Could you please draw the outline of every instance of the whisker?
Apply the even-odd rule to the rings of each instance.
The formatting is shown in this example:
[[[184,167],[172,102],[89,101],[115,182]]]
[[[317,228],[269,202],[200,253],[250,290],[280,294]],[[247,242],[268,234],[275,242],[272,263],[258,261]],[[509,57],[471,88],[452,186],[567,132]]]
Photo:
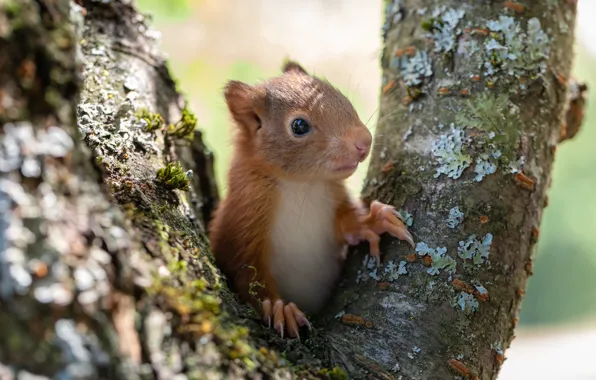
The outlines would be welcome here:
[[[405,110],[401,109],[399,109],[392,112],[382,116],[378,121],[377,119],[377,125],[382,122],[386,120],[391,117],[393,117],[401,113],[405,114]]]
[[[373,148],[387,148],[390,146],[387,144],[375,144],[374,143]]]
[[[366,122],[365,124],[368,128],[368,124],[372,118],[380,109],[380,104],[371,115]]]
[[[380,109],[380,104],[381,102],[379,100],[379,105],[371,115],[365,124],[368,126],[368,124],[372,118]],[[398,86],[388,93],[384,95],[386,96],[392,96],[399,88]],[[378,125],[378,120],[377,123]]]

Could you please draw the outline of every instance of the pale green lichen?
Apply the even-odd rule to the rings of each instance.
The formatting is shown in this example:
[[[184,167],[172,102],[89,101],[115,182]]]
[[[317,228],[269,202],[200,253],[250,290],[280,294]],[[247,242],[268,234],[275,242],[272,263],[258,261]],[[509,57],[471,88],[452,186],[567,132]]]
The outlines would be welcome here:
[[[377,274],[378,268],[374,268],[370,273],[369,271],[369,276],[376,281],[380,281],[381,279],[381,277]]]
[[[525,157],[521,156],[518,160],[510,162],[508,166],[509,172],[513,174],[519,173],[522,171],[525,161]]]
[[[362,263],[363,269],[358,270],[356,279],[356,283],[359,283],[365,281],[369,278],[372,278],[379,282],[380,278],[377,274],[377,263],[376,259],[369,255],[366,255],[364,258]]]
[[[398,279],[400,275],[404,275],[408,273],[406,267],[406,261],[401,261],[397,266],[393,260],[389,261],[381,273],[379,271],[380,268],[377,267],[377,262],[375,258],[369,255],[366,255],[362,264],[364,268],[358,271],[356,279],[356,283],[360,283],[361,281],[365,281],[370,278],[376,281],[381,281],[384,279],[390,282],[392,282]]]
[[[496,341],[491,344],[491,349],[495,351],[498,354],[503,355],[504,353],[502,348],[502,344],[500,341]]]
[[[399,212],[401,216],[402,216],[404,220],[406,225],[409,227],[411,227],[413,223],[413,215],[407,211],[403,210],[400,210]]]
[[[478,285],[474,284],[474,286],[476,290],[480,295],[484,295],[488,293],[485,287],[481,285]]]
[[[382,27],[383,35],[385,35],[391,26],[396,24],[402,20],[403,14],[401,7],[401,0],[394,0],[392,1],[388,1],[385,7],[385,21]]]
[[[496,172],[497,166],[493,163],[489,161],[489,156],[486,154],[482,154],[481,156],[476,158],[476,163],[474,171],[476,174],[475,181],[480,182],[486,176],[492,174]]]
[[[449,216],[447,220],[447,225],[452,229],[456,227],[463,221],[464,217],[464,213],[459,210],[459,206],[458,208],[457,206],[451,209],[450,208]]]
[[[482,240],[477,240],[475,233],[469,236],[466,241],[460,241],[458,249],[458,256],[465,260],[472,260],[473,264],[480,265],[488,261],[489,254],[493,236],[489,233],[487,233]]]
[[[519,108],[510,102],[506,94],[495,95],[489,92],[484,92],[465,102],[463,108],[456,115],[456,123],[467,128],[474,128],[485,132],[483,144],[478,148],[484,152],[479,155],[480,159],[475,162],[480,166],[476,172],[481,176],[476,179],[481,180],[484,175],[492,173],[492,165],[498,166],[499,162],[506,165],[516,159],[516,148],[520,137],[519,120]]]
[[[534,17],[528,20],[526,33],[515,18],[509,16],[501,15],[498,19],[489,21],[487,25],[491,32],[491,38],[484,43],[485,50],[490,59],[483,64],[486,70],[484,74],[490,76],[503,69],[507,74],[518,76],[528,74],[536,75],[546,72],[546,61],[550,52],[550,47],[548,35],[542,29],[540,21]]]
[[[390,260],[384,269],[385,276],[388,282],[392,282],[398,279],[400,275],[404,275],[408,273],[406,267],[406,261],[401,261],[397,266],[392,259]]]
[[[448,53],[453,52],[456,46],[457,35],[458,37],[461,33],[461,29],[457,28],[458,24],[465,14],[465,10],[456,10],[445,6],[441,6],[433,11],[431,18],[422,23],[422,28],[430,32],[428,36],[434,40],[434,52],[441,53]]]
[[[433,142],[432,147],[432,153],[437,159],[439,166],[436,170],[435,177],[439,177],[441,174],[445,174],[448,178],[456,179],[460,177],[465,169],[470,166],[472,159],[465,151],[466,144],[471,140],[466,137],[464,129],[456,128],[452,123],[450,127],[451,134],[444,134],[440,135],[439,139]]]
[[[455,273],[457,264],[455,260],[450,256],[446,254],[448,248],[444,247],[430,248],[427,244],[423,242],[419,242],[416,246],[415,250],[419,256],[425,256],[427,255],[431,257],[432,261],[431,267],[426,272],[432,275],[437,275],[440,271],[444,269],[447,273]]]
[[[472,294],[461,291],[457,298],[456,304],[465,314],[470,314],[476,311],[479,307],[479,303]]]
[[[422,85],[425,78],[430,78],[433,74],[432,65],[427,52],[419,49],[411,58],[404,54],[402,57],[395,57],[391,66],[399,68],[404,81],[408,87],[416,87]]]
[[[480,129],[486,131],[491,131],[495,133],[493,138],[499,141],[499,135],[504,135],[507,141],[512,139],[508,135],[518,136],[519,132],[518,128],[519,124],[519,108],[510,102],[507,94],[496,94],[486,91],[479,94],[479,95],[464,102],[464,107],[456,115],[455,122],[459,125]]]

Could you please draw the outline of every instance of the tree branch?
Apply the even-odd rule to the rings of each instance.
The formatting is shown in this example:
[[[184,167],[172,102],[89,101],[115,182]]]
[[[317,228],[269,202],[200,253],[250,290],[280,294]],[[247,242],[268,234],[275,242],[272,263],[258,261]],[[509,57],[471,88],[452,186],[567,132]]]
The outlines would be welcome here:
[[[583,119],[587,100],[587,95],[586,95],[588,88],[585,83],[578,83],[575,79],[571,78],[568,84],[569,88],[568,93],[568,103],[565,121],[562,125],[561,135],[559,141],[559,143],[566,140],[574,138],[579,131],[583,123]]]
[[[355,250],[339,290],[323,321],[331,339],[331,358],[356,379],[380,372],[379,378],[425,379],[462,378],[495,379],[513,336],[518,310],[532,266],[532,253],[535,248],[555,150],[566,109],[567,89],[552,72],[568,79],[572,60],[569,48],[573,41],[575,5],[568,2],[535,2],[530,6],[515,2],[446,1],[439,6],[433,0],[388,1],[387,5],[383,66],[383,90],[374,152],[363,192],[366,201],[375,199],[395,205],[410,220],[417,245],[415,252],[395,239],[382,239],[383,265],[376,269],[365,245]]]

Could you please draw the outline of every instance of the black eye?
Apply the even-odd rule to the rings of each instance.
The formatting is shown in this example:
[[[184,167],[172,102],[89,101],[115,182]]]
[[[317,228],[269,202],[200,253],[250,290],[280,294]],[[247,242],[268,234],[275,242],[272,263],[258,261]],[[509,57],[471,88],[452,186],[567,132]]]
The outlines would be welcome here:
[[[293,121],[291,125],[292,132],[297,136],[302,136],[310,132],[311,130],[311,126],[303,119],[298,118]]]

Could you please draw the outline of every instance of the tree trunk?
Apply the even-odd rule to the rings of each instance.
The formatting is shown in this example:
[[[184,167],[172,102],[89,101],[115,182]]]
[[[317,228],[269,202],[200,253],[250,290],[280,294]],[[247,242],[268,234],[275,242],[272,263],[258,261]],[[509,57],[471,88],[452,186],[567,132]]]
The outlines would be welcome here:
[[[192,114],[186,108],[156,47],[155,34],[127,0],[100,2],[90,0],[76,3],[65,0],[21,0],[0,2],[0,337],[0,379],[15,379],[30,373],[45,377],[88,379],[176,379],[259,378],[290,378],[289,366],[263,337],[267,333],[246,307],[237,304],[212,262],[204,226],[217,200],[211,154],[206,150]],[[305,377],[319,373],[320,363],[301,346],[288,352],[302,354],[294,363],[309,362],[311,369],[304,371]],[[186,191],[190,174],[184,171],[193,170],[190,189]],[[183,170],[172,164],[180,160]]]
[[[415,252],[396,239],[382,240],[383,266],[377,269],[364,255],[366,248],[350,258],[344,280],[326,316],[332,359],[356,377],[382,372],[381,378],[442,379],[458,375],[465,378],[495,379],[503,362],[505,352],[513,338],[517,315],[528,277],[532,274],[532,256],[538,236],[542,210],[547,204],[547,191],[556,147],[563,129],[568,101],[567,85],[572,59],[575,1],[514,2],[464,1],[441,2],[417,0],[388,2],[382,55],[383,87],[375,148],[363,192],[365,200],[378,199],[402,209],[409,219],[417,245]]]
[[[155,34],[128,1],[7,0],[0,3],[0,342],[0,379],[19,378],[29,373],[45,377],[132,379],[307,378],[342,378],[342,370],[324,368],[337,363],[353,378],[444,378],[453,370],[459,375],[495,378],[513,333],[515,316],[528,275],[554,152],[564,114],[571,55],[564,49],[571,44],[575,6],[562,1],[526,8],[516,4],[459,4],[438,13],[430,1],[400,1],[388,5],[385,52],[383,58],[385,83],[377,141],[364,195],[403,207],[413,215],[412,230],[420,243],[417,255],[397,241],[384,241],[383,269],[363,267],[363,251],[352,256],[338,294],[308,341],[282,341],[244,305],[239,305],[212,262],[204,227],[218,201],[212,166],[214,158],[203,143],[192,113],[187,109],[156,46]],[[507,33],[516,26],[526,33]],[[493,22],[509,12],[512,18]]]

